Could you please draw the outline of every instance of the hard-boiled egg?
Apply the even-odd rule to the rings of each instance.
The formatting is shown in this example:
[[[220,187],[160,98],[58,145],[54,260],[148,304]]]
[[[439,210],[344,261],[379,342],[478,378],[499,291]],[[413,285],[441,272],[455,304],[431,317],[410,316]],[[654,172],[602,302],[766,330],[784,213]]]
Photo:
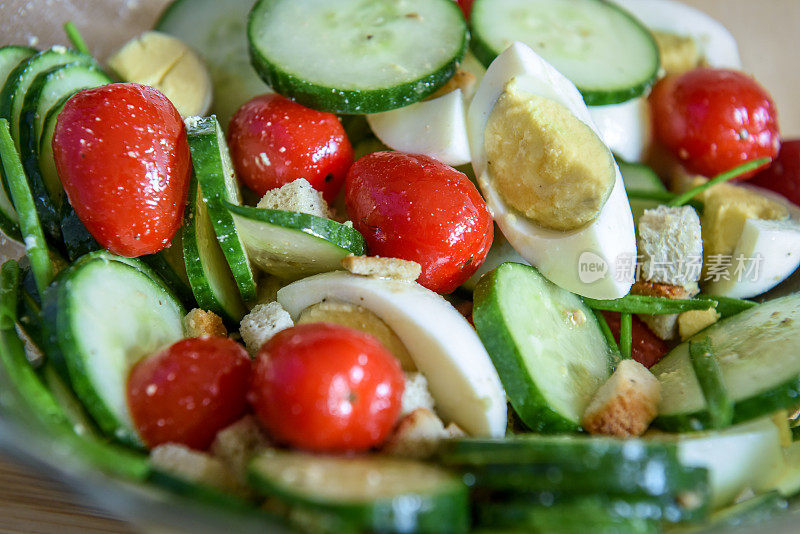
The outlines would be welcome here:
[[[448,422],[453,422],[473,436],[503,437],[507,424],[507,403],[504,389],[490,358],[475,331],[461,314],[441,296],[413,282],[361,276],[339,271],[312,276],[288,285],[278,291],[277,300],[296,320],[306,308],[325,300],[333,300],[362,306],[380,318],[396,335],[405,346],[416,367],[427,379],[438,413]]]
[[[468,111],[468,126],[473,164],[479,185],[496,222],[514,249],[551,281],[568,290],[584,296],[602,299],[619,298],[628,293],[633,281],[633,270],[629,264],[635,263],[636,243],[632,216],[619,169],[613,161],[613,187],[597,217],[582,227],[567,232],[544,228],[510,206],[495,186],[495,178],[489,165],[485,140],[485,131],[493,109],[511,81],[525,93],[552,100],[564,107],[599,136],[580,94],[572,83],[523,43],[516,42],[494,60],[480,84]]]
[[[625,161],[634,162],[642,161],[650,144],[651,136],[651,129],[649,107],[646,97],[639,97],[622,103],[609,105],[588,107],[590,115],[595,124],[604,143],[610,148],[612,152]]]
[[[690,37],[695,42],[702,62],[710,67],[741,69],[742,66],[736,41],[727,29],[719,22],[697,9],[674,0],[610,0],[628,11],[652,31],[668,33],[684,37]]]

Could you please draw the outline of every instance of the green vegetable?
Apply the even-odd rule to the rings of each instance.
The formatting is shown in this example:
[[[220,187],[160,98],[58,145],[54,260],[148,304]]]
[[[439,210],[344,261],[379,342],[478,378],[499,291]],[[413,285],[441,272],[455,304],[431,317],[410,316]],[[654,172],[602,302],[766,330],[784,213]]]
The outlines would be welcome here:
[[[740,165],[716,176],[707,182],[697,186],[671,200],[667,205],[675,207],[684,205],[699,194],[716,185],[731,180],[767,164],[772,160],[768,157],[764,157]]]
[[[599,310],[613,311],[631,314],[646,314],[655,315],[680,313],[691,310],[706,310],[716,306],[717,301],[709,299],[673,299],[629,294],[622,298],[610,300],[600,300],[583,297],[584,302],[592,309]]]
[[[733,402],[727,392],[718,362],[714,354],[710,339],[706,337],[701,340],[689,342],[689,355],[696,376],[706,400],[710,423],[710,428],[723,428],[731,425],[733,415]]]
[[[631,358],[632,334],[632,313],[622,313],[620,317],[620,351],[623,358]]]

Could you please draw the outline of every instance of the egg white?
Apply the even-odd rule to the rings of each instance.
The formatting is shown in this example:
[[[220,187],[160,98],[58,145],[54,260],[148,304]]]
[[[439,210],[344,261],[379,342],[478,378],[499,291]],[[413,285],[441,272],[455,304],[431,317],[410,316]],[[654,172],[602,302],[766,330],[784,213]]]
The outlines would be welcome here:
[[[535,224],[507,205],[493,185],[493,179],[487,168],[487,158],[484,135],[490,113],[510,80],[514,79],[521,90],[554,100],[568,108],[575,116],[600,135],[579,92],[571,82],[525,44],[516,41],[493,61],[480,84],[469,108],[467,125],[469,133],[473,168],[483,195],[496,222],[515,250],[550,280],[563,288],[583,296],[600,299],[612,299],[621,297],[628,293],[633,282],[633,271],[626,266],[636,258],[636,243],[633,219],[620,172],[615,163],[616,177],[612,192],[597,219],[583,228],[568,232],[561,232],[545,229]]]
[[[603,141],[615,155],[628,162],[641,162],[645,156],[651,141],[651,124],[649,108],[646,96],[642,96],[617,104],[588,107],[590,115],[596,126]]]

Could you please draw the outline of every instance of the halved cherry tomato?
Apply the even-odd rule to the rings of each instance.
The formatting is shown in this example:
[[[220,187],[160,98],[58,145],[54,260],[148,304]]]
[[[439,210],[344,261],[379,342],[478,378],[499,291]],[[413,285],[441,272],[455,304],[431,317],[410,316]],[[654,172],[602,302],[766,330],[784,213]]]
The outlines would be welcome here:
[[[780,144],[776,110],[770,95],[751,77],[741,72],[722,69],[698,68],[677,76],[668,77],[660,81],[654,88],[650,98],[652,110],[655,136],[689,171],[710,177],[731,169],[749,160],[765,157],[775,158]],[[754,172],[739,178],[744,179],[753,176]]]
[[[487,206],[475,187],[463,173],[427,156],[386,151],[372,153],[360,158],[349,170],[345,185],[345,197],[348,212],[356,229],[364,236],[371,254],[417,261],[422,267],[422,273],[417,282],[438,293],[449,293],[469,278],[485,260],[493,238],[493,224]]]
[[[233,162],[240,180],[249,188],[259,195],[300,178],[306,178],[315,189],[322,192],[326,201],[330,204],[339,192],[346,173],[353,161],[353,150],[339,119],[333,114],[310,109],[277,94],[270,94],[255,97],[239,108],[230,122],[228,136]]]
[[[800,139],[782,141],[779,154],[770,166],[756,175],[749,183],[771,190],[784,196],[796,205],[800,206]]]
[[[250,400],[258,417],[273,438],[287,445],[313,451],[341,452],[366,450],[381,444],[389,435],[398,419],[404,387],[404,377],[397,359],[372,336],[358,330],[328,323],[306,323],[279,332],[262,347],[257,356]]]
[[[635,315],[632,318],[632,335],[631,358],[648,368],[652,367],[656,363],[669,351],[669,347],[667,343],[659,338],[639,319]],[[619,343],[620,337],[620,314],[616,312],[602,311],[603,314],[617,342]]]
[[[133,83],[107,85],[81,91],[70,99],[58,117],[52,143],[57,171],[68,197],[78,216],[91,234],[103,247],[116,254],[131,257],[154,253],[168,246],[181,223],[188,190],[190,167],[190,154],[183,121],[173,105],[162,93],[151,87]]]
[[[252,368],[250,359],[243,347],[231,339],[222,337],[201,337],[181,340],[156,355],[145,358],[134,366],[128,379],[127,390],[128,405],[136,428],[147,446],[153,447],[166,442],[180,443],[199,450],[207,449],[219,430],[234,422],[246,413],[248,408],[247,397]]]

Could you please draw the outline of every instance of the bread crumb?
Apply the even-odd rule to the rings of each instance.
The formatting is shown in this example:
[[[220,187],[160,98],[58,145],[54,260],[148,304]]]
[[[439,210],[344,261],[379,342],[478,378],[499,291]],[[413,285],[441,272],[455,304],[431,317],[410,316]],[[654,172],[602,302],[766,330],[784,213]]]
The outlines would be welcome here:
[[[223,337],[227,336],[227,330],[224,325],[222,319],[215,313],[197,308],[193,308],[183,319],[184,332],[187,337],[191,338],[203,336],[216,336]]]
[[[227,466],[234,476],[242,483],[246,483],[246,476],[247,466],[252,456],[270,446],[269,441],[254,416],[248,415],[218,432],[216,437],[210,448],[210,452]]]
[[[160,470],[192,483],[210,486],[225,491],[233,491],[238,493],[241,489],[235,478],[221,461],[204,452],[193,450],[181,444],[168,443],[154,447],[150,454],[150,464]]]
[[[356,256],[351,254],[345,257],[341,260],[342,267],[353,274],[395,279],[409,281],[414,281],[421,275],[421,265],[417,262],[395,258],[387,258],[376,256]]]
[[[681,313],[678,317],[678,329],[681,340],[684,341],[701,331],[715,323],[722,317],[713,307],[706,310],[691,310]]]
[[[401,416],[405,416],[421,408],[433,411],[435,403],[433,398],[429,390],[427,379],[419,372],[409,372],[405,374],[405,388],[402,396],[401,405]]]
[[[278,332],[294,325],[290,315],[278,302],[271,302],[266,304],[258,304],[246,315],[242,319],[240,323],[240,334],[250,355],[255,355],[263,345]]]
[[[320,191],[315,190],[305,178],[300,178],[278,188],[267,191],[257,204],[257,208],[288,211],[308,214],[324,218],[330,218],[329,208]]]
[[[383,448],[383,452],[391,455],[412,458],[423,459],[432,456],[438,446],[439,441],[448,438],[449,434],[441,420],[430,410],[420,407],[402,418],[393,434]]]

